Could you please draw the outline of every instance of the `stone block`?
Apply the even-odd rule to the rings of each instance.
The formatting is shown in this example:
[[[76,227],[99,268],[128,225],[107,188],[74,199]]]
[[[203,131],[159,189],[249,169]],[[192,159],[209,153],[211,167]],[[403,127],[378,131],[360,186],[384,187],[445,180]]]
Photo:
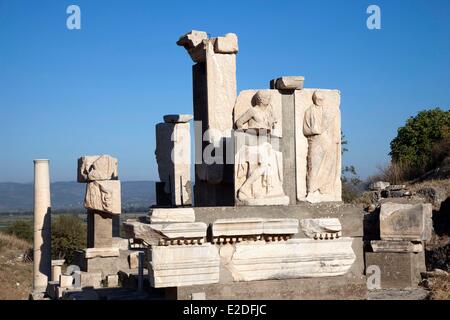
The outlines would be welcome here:
[[[165,115],[164,118],[164,122],[167,123],[186,123],[192,120],[193,118],[193,116],[188,114],[175,114],[171,115]]]
[[[153,230],[160,234],[166,239],[174,239],[197,238],[205,238],[207,230],[207,224],[200,222],[194,222],[190,223],[179,223],[157,224],[154,223],[150,225]]]
[[[129,267],[131,269],[137,269],[139,266],[139,252],[131,252],[128,257]]]
[[[153,208],[150,213],[150,223],[167,223],[188,222],[195,222],[195,212],[193,208]]]
[[[379,190],[383,190],[390,186],[390,183],[388,182],[378,181],[370,184],[369,189],[375,191]]]
[[[158,170],[160,181],[164,183],[163,194],[169,194],[171,200],[170,205],[175,206],[183,206],[192,204],[192,189],[190,173],[191,155],[191,148],[190,127],[189,123],[160,123],[156,125],[156,149],[155,153],[158,166]],[[158,195],[158,198],[164,198],[164,195]]]
[[[256,242],[244,242],[220,247],[220,256],[225,268],[230,272],[234,281],[252,281],[278,279],[319,277],[326,277],[344,275],[349,271],[356,259],[355,253],[352,248],[353,238],[342,238],[332,241],[317,241],[310,239],[293,239],[286,241],[268,243],[260,241]]]
[[[306,235],[310,238],[323,240],[323,239],[327,240],[331,239],[338,238],[342,235],[342,226],[338,218],[320,218],[318,219],[304,219],[300,220],[300,224],[301,228]]]
[[[192,293],[191,296],[191,300],[196,300],[200,301],[202,300],[206,300],[206,296],[205,292],[199,292],[195,293]]]
[[[114,180],[118,180],[118,160],[108,155],[103,155],[101,156],[86,156],[79,158],[78,163],[78,183],[84,183],[93,181]]]
[[[117,287],[119,286],[119,277],[116,273],[116,275],[108,275],[106,278],[107,282],[107,286],[110,288]]]
[[[286,90],[299,90],[303,89],[304,84],[304,80],[305,80],[303,76],[284,76],[279,78],[272,81],[271,82],[271,89]]]
[[[52,265],[51,277],[51,281],[58,281],[62,273],[62,266],[60,265]]]
[[[297,219],[283,219],[245,218],[235,218],[233,219],[220,219],[214,222],[212,228],[212,235],[214,239],[224,238],[226,243],[228,239],[232,239],[232,242],[240,242],[241,239],[252,238],[260,239],[266,235],[280,236],[285,235],[291,236],[297,234],[299,230],[299,223]]]
[[[219,267],[220,261],[218,251],[214,245],[206,244],[197,246],[164,246],[152,247],[149,256],[150,259],[148,263],[150,283],[152,287],[157,288],[179,287],[184,286],[206,284],[219,283]]]
[[[108,181],[95,181],[87,183],[86,196],[84,205],[86,209],[104,212],[114,214],[121,214],[121,186],[120,181],[116,180],[110,180]]]
[[[202,243],[206,237],[207,231],[207,225],[201,222],[195,223],[177,223],[155,224],[148,224],[130,220],[128,220],[123,224],[126,235],[129,238],[135,239],[143,241],[148,245],[158,246],[156,245],[170,244],[173,240],[173,244],[177,243],[179,244],[190,243],[194,240],[194,243]]]
[[[400,253],[388,252],[366,252],[365,255],[367,277],[374,276],[373,271],[374,267],[372,267],[368,270],[370,266],[378,267],[380,271],[380,283],[381,289],[400,289],[413,288],[418,286],[421,280],[421,272],[426,272],[424,251],[417,253],[408,253],[404,252]]]
[[[59,285],[60,287],[65,288],[73,287],[74,281],[74,277],[71,275],[67,275],[61,274],[59,280]]]
[[[410,252],[417,253],[423,251],[423,244],[420,242],[415,242],[404,240],[372,240],[370,242],[373,252]]]
[[[81,262],[80,267],[81,271],[91,273],[101,273],[103,278],[110,274],[116,274],[119,270],[119,257],[95,257],[97,258],[83,259]]]
[[[230,54],[235,54],[239,51],[238,42],[238,38],[236,34],[232,33],[228,33],[223,37],[217,37],[215,41],[214,48],[215,53]]]
[[[258,207],[245,206],[233,207],[195,207],[194,209],[197,221],[201,221],[207,224],[213,224],[217,221],[223,219],[233,220],[237,217],[241,218],[274,219],[295,219],[299,220],[308,219],[318,219],[335,218],[339,220],[342,227],[342,237],[363,237],[363,221],[364,211],[362,205],[344,204],[319,204],[299,203],[301,204],[280,207],[276,206]],[[300,227],[299,232],[293,237],[298,238],[309,238]]]
[[[177,42],[177,46],[182,46],[186,49],[191,49],[196,47],[204,41],[204,40],[208,39],[208,36],[206,32],[202,31],[193,30],[181,36]]]
[[[87,213],[87,248],[105,248],[112,247],[113,242],[112,237],[113,230],[112,229],[112,214],[102,212],[89,210]]]
[[[101,288],[102,286],[102,273],[100,272],[96,272],[92,271],[90,272],[81,272],[80,275],[80,280],[81,288],[86,288],[90,287],[95,288]]]
[[[432,204],[408,204],[392,203],[390,202],[381,204],[380,217],[380,236],[382,240],[399,240],[422,241],[430,240],[433,226],[432,217]]]
[[[112,247],[108,248],[89,248],[85,250],[85,258],[87,259],[98,258],[117,257],[119,256],[119,249],[117,248]]]

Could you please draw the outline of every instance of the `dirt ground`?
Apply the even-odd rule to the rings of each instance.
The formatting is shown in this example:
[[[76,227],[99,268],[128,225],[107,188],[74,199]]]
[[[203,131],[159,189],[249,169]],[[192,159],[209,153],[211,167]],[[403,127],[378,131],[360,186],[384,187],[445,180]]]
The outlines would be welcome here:
[[[11,236],[0,233],[0,300],[24,300],[28,299],[32,286],[32,282],[33,266],[32,262],[23,262],[24,255],[32,245],[24,241]]]

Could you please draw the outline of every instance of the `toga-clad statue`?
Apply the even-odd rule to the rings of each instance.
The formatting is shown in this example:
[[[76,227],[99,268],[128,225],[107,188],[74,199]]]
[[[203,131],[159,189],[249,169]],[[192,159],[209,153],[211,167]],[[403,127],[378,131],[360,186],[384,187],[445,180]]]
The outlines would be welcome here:
[[[305,111],[303,132],[308,140],[308,146],[307,167],[308,171],[307,178],[307,195],[306,200],[310,202],[341,201],[335,196],[341,192],[336,192],[336,178],[340,176],[340,155],[341,149],[340,114],[339,107],[328,106],[325,98],[325,94],[319,91],[315,91],[313,95],[313,104]]]

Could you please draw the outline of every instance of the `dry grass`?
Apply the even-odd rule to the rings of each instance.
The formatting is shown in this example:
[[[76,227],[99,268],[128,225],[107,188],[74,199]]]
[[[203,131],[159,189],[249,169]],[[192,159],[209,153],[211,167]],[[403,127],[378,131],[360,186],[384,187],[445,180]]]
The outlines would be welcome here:
[[[430,299],[435,300],[450,300],[450,275],[448,274],[444,274],[442,275],[437,275],[430,279],[429,282],[428,286],[431,291]]]
[[[18,238],[12,235],[10,235],[0,232],[0,250],[1,250],[9,248],[17,250],[24,250],[24,251],[32,247],[32,244],[24,240]]]
[[[32,287],[32,263],[23,261],[24,254],[32,248],[32,244],[11,235],[7,235],[0,232],[0,300],[20,300],[27,299]]]

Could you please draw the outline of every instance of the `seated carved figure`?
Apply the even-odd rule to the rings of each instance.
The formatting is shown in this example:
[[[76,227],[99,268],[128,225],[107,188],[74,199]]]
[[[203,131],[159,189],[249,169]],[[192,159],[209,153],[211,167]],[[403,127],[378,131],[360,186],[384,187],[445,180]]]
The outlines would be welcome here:
[[[282,185],[283,176],[282,175],[282,164],[281,153],[274,151],[269,143],[266,142],[256,146],[244,146],[238,154],[238,159],[237,178],[245,177],[245,181],[238,191],[237,195],[239,200],[244,201],[251,199],[259,199],[284,196]]]

